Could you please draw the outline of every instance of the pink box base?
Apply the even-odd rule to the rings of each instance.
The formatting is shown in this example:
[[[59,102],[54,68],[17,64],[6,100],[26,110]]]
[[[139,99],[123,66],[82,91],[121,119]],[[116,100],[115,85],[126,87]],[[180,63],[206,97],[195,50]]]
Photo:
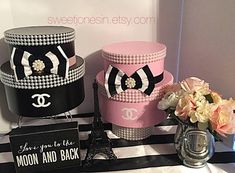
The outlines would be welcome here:
[[[115,100],[111,98],[109,98],[101,92],[99,92],[99,99],[100,111],[104,120],[113,124],[124,127],[135,128],[141,128],[150,127],[160,123],[161,122],[166,119],[166,115],[164,111],[158,109],[157,106],[158,102],[161,97],[159,94],[159,96],[155,96],[155,98],[150,98],[149,101],[141,102],[133,102],[133,103]],[[165,72],[164,75],[164,80],[158,84],[155,85],[155,90],[156,88],[160,91],[162,87],[173,83],[173,77],[169,72]],[[96,77],[97,80],[100,86],[104,87],[104,83],[103,78],[101,74],[103,74],[101,71]],[[128,93],[128,90],[124,91]]]

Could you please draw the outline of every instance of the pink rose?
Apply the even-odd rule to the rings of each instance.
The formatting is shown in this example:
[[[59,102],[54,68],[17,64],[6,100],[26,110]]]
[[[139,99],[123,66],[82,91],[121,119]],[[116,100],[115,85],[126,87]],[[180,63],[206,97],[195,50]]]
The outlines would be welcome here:
[[[221,105],[219,105],[217,109],[214,112],[210,118],[211,126],[212,124],[212,129],[213,129],[218,133],[223,136],[225,136],[225,134],[233,134],[235,131],[235,115],[234,111],[235,107],[235,102],[232,100],[224,100]]]
[[[176,105],[175,115],[181,117],[183,119],[187,119],[189,114],[193,109],[194,111],[196,107],[194,101],[192,97],[189,96],[191,95],[187,95],[185,96],[180,99],[179,100],[177,106]]]
[[[213,101],[213,103],[219,104],[224,100],[220,97],[222,96],[216,92],[212,91],[210,94]]]
[[[202,92],[204,94],[208,94],[209,92],[209,84],[198,78],[194,77],[189,77],[191,78],[187,78],[180,83],[182,89],[186,91],[187,91],[191,92],[189,91],[196,92],[194,91]]]
[[[165,93],[172,92],[177,92],[181,90],[181,86],[177,83],[173,83],[175,84],[165,86],[163,89],[164,94]]]

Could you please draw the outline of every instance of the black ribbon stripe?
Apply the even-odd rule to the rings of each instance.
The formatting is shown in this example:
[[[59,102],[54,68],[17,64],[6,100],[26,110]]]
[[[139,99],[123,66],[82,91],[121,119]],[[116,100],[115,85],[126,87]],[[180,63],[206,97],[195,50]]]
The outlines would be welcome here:
[[[143,84],[142,81],[141,77],[139,76],[137,72],[135,72],[132,76],[131,74],[131,78],[133,78],[136,82],[136,84],[134,88],[135,89],[141,88]]]
[[[15,71],[18,75],[18,78],[21,79],[25,77],[24,72],[24,68],[25,67],[21,66],[21,62],[23,57],[24,51],[20,49],[14,48],[13,50],[15,51],[11,53],[13,54],[11,55],[12,57],[11,56],[14,65],[15,67]]]
[[[46,66],[44,70],[46,74],[50,74],[52,72],[50,72],[53,67],[53,64],[51,60],[47,57],[41,60],[44,62],[45,62]],[[59,74],[58,72],[59,75],[65,77],[63,74]]]
[[[121,87],[123,91],[127,89],[128,89],[126,85],[125,84],[126,79],[127,81],[128,76],[126,74],[122,77],[121,82]]]
[[[154,77],[150,70],[148,66],[144,66],[143,69],[143,70],[147,76],[149,82],[149,86],[144,92],[145,94],[150,95],[154,88],[156,83],[154,81]]]
[[[114,95],[118,93],[117,92],[115,86],[116,85],[113,85],[115,82],[116,77],[118,73],[119,72],[117,68],[112,68],[112,70],[110,72],[108,80],[108,88],[110,95]]]
[[[162,81],[164,77],[164,73],[161,73],[161,74],[155,77],[154,78],[153,80],[155,84],[161,82]]]
[[[58,68],[58,74],[61,76],[65,77],[65,73],[64,73],[66,70],[66,59],[65,58],[59,50],[58,47],[57,49],[53,49],[51,52],[55,54],[59,61],[60,62]],[[66,53],[65,55],[67,56]]]

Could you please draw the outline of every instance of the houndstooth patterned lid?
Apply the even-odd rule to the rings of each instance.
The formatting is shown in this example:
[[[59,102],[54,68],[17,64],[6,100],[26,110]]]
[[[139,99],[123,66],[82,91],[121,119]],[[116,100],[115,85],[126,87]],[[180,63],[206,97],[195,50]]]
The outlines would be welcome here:
[[[67,43],[75,40],[75,30],[72,28],[61,26],[32,26],[30,27],[23,27],[11,29],[4,32],[5,40],[5,42],[14,45],[28,46],[49,45],[60,44]]]
[[[2,65],[0,72],[0,78],[3,84],[10,87],[14,88],[25,89],[40,89],[57,87],[71,83],[83,77],[85,72],[85,64],[84,60],[80,57],[77,57],[77,67],[68,71],[68,78],[64,78],[54,74],[39,76],[28,76],[28,77],[18,81],[16,81],[14,76],[10,68],[10,63],[8,62]]]
[[[163,44],[158,43],[154,42],[138,41],[132,41],[128,42],[123,42],[111,44],[104,47],[103,46],[102,52],[102,56],[107,60],[115,63],[124,64],[144,64],[153,62],[158,61],[165,58],[166,54],[166,46]]]

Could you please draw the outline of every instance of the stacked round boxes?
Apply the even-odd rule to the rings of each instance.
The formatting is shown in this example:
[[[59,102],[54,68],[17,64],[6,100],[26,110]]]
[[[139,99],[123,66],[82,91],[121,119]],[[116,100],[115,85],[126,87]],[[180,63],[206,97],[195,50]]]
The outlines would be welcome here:
[[[164,112],[157,109],[157,104],[162,95],[160,90],[165,86],[173,83],[173,77],[169,72],[164,70],[164,59],[166,55],[166,49],[165,45],[158,43],[139,41],[133,41],[131,42],[126,42],[116,43],[103,47],[102,52],[104,63],[104,70],[98,73],[96,77],[99,85],[99,98],[100,110],[104,120],[111,123],[113,127],[113,133],[122,138],[130,140],[138,140],[146,138],[152,134],[152,130],[154,126],[167,118]]]
[[[9,44],[10,50],[10,60],[2,65],[0,70],[1,80],[5,87],[6,95],[9,109],[14,113],[21,116],[32,117],[41,117],[55,115],[66,112],[78,106],[84,99],[84,89],[83,76],[85,72],[85,66],[84,61],[82,58],[75,55],[74,41],[75,37],[75,32],[73,28],[58,26],[36,26],[32,27],[25,27],[12,29],[5,31],[5,42]]]

